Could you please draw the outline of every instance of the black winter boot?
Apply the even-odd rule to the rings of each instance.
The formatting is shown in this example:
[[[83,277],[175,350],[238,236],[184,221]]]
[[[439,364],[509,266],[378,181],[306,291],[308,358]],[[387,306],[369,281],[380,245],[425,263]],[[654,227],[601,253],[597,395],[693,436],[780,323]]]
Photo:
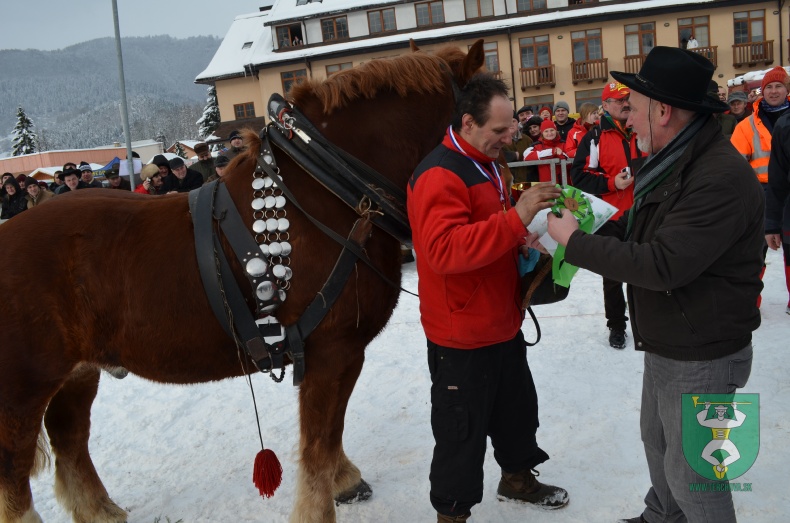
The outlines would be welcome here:
[[[533,470],[527,469],[518,473],[510,474],[503,471],[497,492],[497,498],[501,501],[509,500],[529,503],[538,507],[546,509],[555,509],[564,507],[569,501],[567,490],[555,486],[542,484],[536,479],[540,472]]]
[[[616,349],[624,349],[626,344],[626,334],[624,330],[611,328],[610,331],[609,340],[610,346]]]
[[[617,523],[647,523],[641,515],[636,517],[627,519],[621,519],[617,520]]]

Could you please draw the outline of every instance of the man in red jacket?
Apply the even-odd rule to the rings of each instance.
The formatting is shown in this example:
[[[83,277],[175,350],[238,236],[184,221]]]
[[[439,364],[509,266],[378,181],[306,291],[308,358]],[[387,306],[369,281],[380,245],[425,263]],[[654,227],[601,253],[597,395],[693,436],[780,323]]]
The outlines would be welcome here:
[[[574,186],[588,193],[598,196],[619,209],[610,221],[615,221],[633,205],[633,177],[632,160],[642,155],[637,146],[636,134],[625,124],[630,114],[629,96],[630,92],[628,87],[617,81],[613,81],[605,86],[602,95],[603,114],[598,125],[593,127],[583,138],[578,147],[571,170],[571,177]],[[616,349],[623,349],[626,344],[626,302],[623,291],[623,286],[620,281],[603,277],[603,283],[605,314],[610,332],[609,339],[610,346]],[[598,234],[606,235],[611,227],[609,224],[603,226]]]
[[[520,247],[537,240],[525,229],[538,211],[549,207],[561,192],[547,183],[524,192],[513,208],[495,162],[500,150],[511,141],[513,120],[506,84],[484,73],[473,77],[459,94],[453,121],[442,143],[417,166],[408,186],[408,213],[412,229],[419,281],[421,321],[428,340],[428,363],[433,385],[431,422],[436,444],[430,474],[430,498],[441,522],[465,521],[483,494],[483,464],[489,436],[503,474],[497,491],[499,499],[533,504],[545,508],[560,508],[569,502],[566,490],[538,482],[532,469],[549,458],[537,445],[538,412],[537,395],[526,358],[526,348],[521,328],[522,320],[518,267]]]

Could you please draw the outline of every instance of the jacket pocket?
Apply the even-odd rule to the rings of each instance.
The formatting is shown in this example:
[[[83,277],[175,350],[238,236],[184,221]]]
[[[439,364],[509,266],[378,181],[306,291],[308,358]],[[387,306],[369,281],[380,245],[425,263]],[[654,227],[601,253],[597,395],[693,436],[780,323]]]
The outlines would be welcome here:
[[[731,360],[729,362],[729,387],[743,388],[749,379],[752,365],[752,355],[750,351],[749,356]]]

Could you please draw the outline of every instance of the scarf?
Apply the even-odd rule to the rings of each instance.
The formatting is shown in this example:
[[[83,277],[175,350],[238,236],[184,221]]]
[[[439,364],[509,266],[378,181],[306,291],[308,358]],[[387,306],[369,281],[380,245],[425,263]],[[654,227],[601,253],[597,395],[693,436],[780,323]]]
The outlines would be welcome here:
[[[601,118],[606,120],[626,138],[626,140],[630,141],[632,132],[632,129],[625,127],[625,124],[613,119],[609,113],[605,112]]]
[[[783,111],[790,107],[790,101],[785,100],[783,104],[778,106],[772,106],[767,103],[764,99],[761,99],[759,106],[760,110],[770,113],[774,112]]]
[[[676,162],[685,151],[691,141],[703,127],[710,117],[706,114],[700,114],[694,118],[662,149],[655,154],[650,154],[639,171],[635,181],[634,192],[634,203],[629,213],[626,234],[626,239],[630,238],[634,218],[643,203],[645,198],[657,186],[667,178]]]

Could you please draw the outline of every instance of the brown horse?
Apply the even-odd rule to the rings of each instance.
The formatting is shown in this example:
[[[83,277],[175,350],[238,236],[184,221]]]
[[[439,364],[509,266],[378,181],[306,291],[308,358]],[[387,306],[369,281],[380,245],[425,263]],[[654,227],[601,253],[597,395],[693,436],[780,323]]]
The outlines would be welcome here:
[[[123,367],[144,378],[162,383],[191,384],[242,375],[252,365],[240,359],[235,345],[212,313],[199,276],[187,194],[153,196],[93,190],[72,193],[22,214],[0,227],[0,261],[4,272],[0,288],[0,522],[40,522],[32,501],[29,477],[41,466],[42,418],[55,459],[55,495],[76,522],[125,522],[127,514],[109,498],[88,453],[91,406],[98,389],[101,368]],[[441,139],[454,107],[453,81],[461,87],[483,64],[481,40],[466,55],[456,47],[446,47],[433,55],[419,52],[392,59],[372,61],[322,81],[298,85],[291,94],[295,104],[329,140],[403,187],[415,166]],[[385,326],[398,300],[398,291],[360,262],[337,302],[305,343],[306,374],[299,390],[300,441],[299,477],[292,521],[335,521],[333,498],[362,484],[360,472],[344,454],[342,439],[346,406],[364,362],[364,348]],[[297,210],[286,206],[290,223],[292,286],[277,315],[282,324],[293,324],[321,288],[341,249]],[[304,209],[345,238],[358,215],[332,196],[288,157],[274,149],[282,175]],[[248,229],[253,225],[251,182],[261,139],[251,131],[244,135],[249,151],[235,159],[223,179]],[[400,243],[376,228],[364,249],[375,266],[391,280],[400,282]]]

